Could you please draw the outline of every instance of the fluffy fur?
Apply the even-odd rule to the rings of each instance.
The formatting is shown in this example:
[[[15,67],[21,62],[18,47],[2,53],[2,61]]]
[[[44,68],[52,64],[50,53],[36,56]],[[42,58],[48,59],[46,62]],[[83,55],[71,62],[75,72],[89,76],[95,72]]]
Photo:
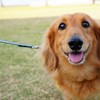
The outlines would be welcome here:
[[[48,71],[51,75],[55,82],[57,86],[60,90],[64,96],[64,99],[67,100],[86,100],[91,97],[95,97],[100,91],[100,26],[96,23],[94,19],[87,15],[82,13],[76,13],[74,14],[70,14],[64,15],[59,18],[50,26],[45,35],[41,50],[41,53],[44,60],[45,65]],[[69,39],[74,35],[75,34],[76,34],[81,37],[83,41],[83,45],[82,49],[83,51],[86,50],[85,55],[84,53],[84,58],[83,62],[75,64],[71,63],[65,53],[70,52],[70,50],[68,44]],[[82,22],[87,20],[90,25],[87,29],[82,26]],[[64,30],[60,30],[59,27],[59,26],[61,23],[65,23],[66,24],[66,28]]]

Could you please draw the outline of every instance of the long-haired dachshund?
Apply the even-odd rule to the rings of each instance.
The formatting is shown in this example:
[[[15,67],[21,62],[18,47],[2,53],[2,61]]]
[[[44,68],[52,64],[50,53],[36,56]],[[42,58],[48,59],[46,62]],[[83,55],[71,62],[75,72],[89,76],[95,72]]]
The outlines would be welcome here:
[[[55,21],[49,28],[44,37],[44,39],[41,50],[41,53],[44,60],[45,65],[48,71],[51,75],[55,82],[57,86],[60,90],[64,96],[65,100],[86,100],[92,97],[94,98],[95,96],[99,94],[100,90],[100,27],[96,22],[96,21],[86,14],[80,13],[76,13],[74,14],[67,14],[62,16]]]

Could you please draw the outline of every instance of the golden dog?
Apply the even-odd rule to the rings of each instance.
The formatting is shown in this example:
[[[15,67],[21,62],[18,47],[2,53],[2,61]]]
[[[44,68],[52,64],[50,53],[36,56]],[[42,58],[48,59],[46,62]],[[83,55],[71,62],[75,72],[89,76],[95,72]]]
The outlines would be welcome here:
[[[85,14],[81,13],[77,13],[73,14],[70,14],[64,15],[57,19],[50,27],[46,33],[44,39],[41,50],[42,56],[44,60],[46,67],[48,71],[51,75],[60,90],[64,96],[65,100],[86,100],[91,97],[93,96],[94,97],[99,94],[100,90],[100,26],[89,16]]]

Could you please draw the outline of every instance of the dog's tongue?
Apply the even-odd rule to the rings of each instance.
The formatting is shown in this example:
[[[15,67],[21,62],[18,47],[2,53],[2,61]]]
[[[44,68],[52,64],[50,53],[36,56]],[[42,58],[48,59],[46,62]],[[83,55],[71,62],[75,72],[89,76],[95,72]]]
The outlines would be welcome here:
[[[77,63],[79,63],[83,58],[83,52],[78,52],[80,53],[69,53],[69,58],[72,62]]]

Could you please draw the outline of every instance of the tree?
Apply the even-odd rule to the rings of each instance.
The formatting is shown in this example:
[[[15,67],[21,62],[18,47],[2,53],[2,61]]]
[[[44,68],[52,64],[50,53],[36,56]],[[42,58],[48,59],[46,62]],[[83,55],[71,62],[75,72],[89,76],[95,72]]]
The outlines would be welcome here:
[[[95,0],[93,0],[93,4],[95,4]]]
[[[4,1],[0,0],[1,7],[4,7],[3,2]]]
[[[48,5],[48,0],[45,0],[45,3],[47,7]]]

